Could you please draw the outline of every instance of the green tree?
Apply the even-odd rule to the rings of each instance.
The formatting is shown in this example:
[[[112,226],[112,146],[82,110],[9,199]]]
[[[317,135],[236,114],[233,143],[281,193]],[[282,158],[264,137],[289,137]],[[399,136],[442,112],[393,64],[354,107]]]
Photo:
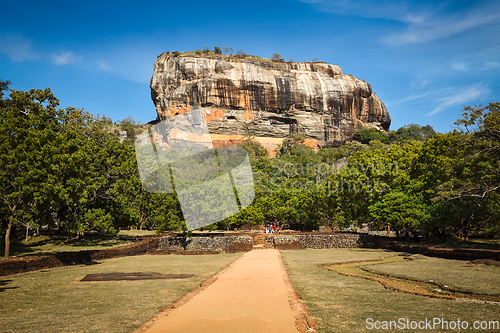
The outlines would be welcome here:
[[[290,157],[296,162],[313,162],[317,159],[319,159],[315,153],[313,148],[310,147],[305,144],[306,136],[302,134],[298,134],[290,133],[277,148],[276,151],[279,157],[285,158]]]
[[[271,60],[276,61],[282,61],[283,59],[283,58],[280,54],[276,53],[274,53],[271,58]]]
[[[389,131],[389,140],[394,143],[400,144],[403,143],[407,143],[415,140],[418,141],[426,141],[436,136],[438,134],[434,130],[430,125],[423,126],[416,124],[408,124],[400,128],[396,131]]]
[[[374,128],[363,128],[362,130],[357,132],[353,135],[353,139],[360,142],[364,144],[368,144],[369,142],[373,140],[377,140],[383,143],[389,143],[389,141],[386,134],[379,130]]]
[[[222,50],[224,54],[225,55],[229,55],[229,56],[233,54],[233,49],[230,47],[223,47]]]
[[[378,201],[369,206],[370,217],[379,227],[387,224],[398,231],[411,229],[412,230],[419,229],[430,216],[428,207],[420,194],[405,192],[400,189],[395,189],[382,196],[382,198]]]
[[[57,190],[51,183],[51,179],[44,169],[50,156],[46,156],[43,152],[47,150],[59,127],[58,120],[60,113],[56,108],[59,102],[49,89],[41,90],[32,89],[28,92],[18,91],[11,91],[9,98],[1,100],[0,115],[0,182],[2,186],[0,190],[0,211],[2,224],[5,234],[5,248],[4,257],[8,259],[10,250],[10,235],[13,227],[18,223],[23,221],[34,224],[44,218],[45,209],[53,203],[53,195]]]
[[[457,219],[460,223],[456,228],[461,237],[468,238],[469,230],[483,227],[500,230],[499,218],[500,214],[498,208],[500,204],[499,198],[500,194],[500,160],[500,103],[490,103],[487,107],[477,106],[464,108],[463,118],[456,121],[456,125],[460,126],[458,133],[454,133],[457,143],[449,147],[448,155],[452,158],[452,173],[448,180],[440,183],[437,199],[453,200],[459,208],[455,212],[461,212],[461,218]]]
[[[244,51],[240,49],[241,50],[236,51],[236,54],[235,55],[240,58],[243,58],[247,56],[247,55]]]
[[[257,141],[252,137],[248,136],[244,141],[238,144],[238,146],[243,148],[244,149],[249,153],[253,160],[258,160],[262,158],[268,158],[269,154],[267,150]]]
[[[359,152],[365,151],[369,149],[369,146],[368,146],[357,141],[353,141],[355,142],[351,142],[347,143],[341,147],[341,155],[345,157],[348,157],[353,155]]]

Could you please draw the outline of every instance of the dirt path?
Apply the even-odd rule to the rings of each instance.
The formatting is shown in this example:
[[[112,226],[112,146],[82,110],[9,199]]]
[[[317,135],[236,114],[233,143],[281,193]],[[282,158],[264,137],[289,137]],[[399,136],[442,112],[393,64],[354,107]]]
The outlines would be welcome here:
[[[297,298],[283,264],[278,250],[267,249],[265,250],[255,250],[248,252],[222,272],[214,282],[183,304],[173,308],[171,307],[153,318],[134,332],[157,333],[162,332],[201,332],[205,333],[218,332],[238,332],[243,333],[260,332],[305,332],[307,328],[307,312],[301,302]]]

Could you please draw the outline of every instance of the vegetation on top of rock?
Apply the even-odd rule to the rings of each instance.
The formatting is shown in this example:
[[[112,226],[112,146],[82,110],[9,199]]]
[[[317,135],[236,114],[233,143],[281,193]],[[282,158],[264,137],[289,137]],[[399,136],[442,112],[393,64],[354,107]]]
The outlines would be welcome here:
[[[191,56],[196,57],[219,56],[217,57],[223,56],[231,58],[232,57],[243,59],[247,58],[259,61],[271,62],[273,61],[294,62],[293,58],[285,61],[283,57],[279,54],[275,53],[269,58],[265,58],[253,55],[247,54],[244,50],[240,49],[235,52],[233,50],[231,47],[216,47],[212,50],[205,46],[203,50],[197,49],[194,51],[186,51],[182,52],[176,51],[171,52],[169,51],[164,52],[157,56],[157,58],[165,54],[174,56],[175,57],[182,57]],[[310,62],[319,63],[324,63],[315,58]],[[303,62],[308,62],[305,58]]]

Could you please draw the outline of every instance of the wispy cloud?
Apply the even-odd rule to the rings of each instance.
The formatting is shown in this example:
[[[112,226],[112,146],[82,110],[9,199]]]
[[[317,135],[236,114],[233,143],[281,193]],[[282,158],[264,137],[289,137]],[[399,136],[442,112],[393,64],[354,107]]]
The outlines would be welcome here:
[[[430,83],[431,82],[427,79],[422,79],[424,80],[418,79],[413,81],[410,84],[410,88],[413,89],[420,89],[429,85]]]
[[[98,66],[99,69],[105,70],[109,69],[109,64],[104,60],[97,60],[96,62]]]
[[[491,91],[487,86],[482,83],[478,83],[473,85],[457,90],[453,93],[447,96],[437,99],[439,105],[430,112],[425,115],[430,116],[444,111],[447,107],[457,106],[461,105],[462,106],[466,103],[479,99],[482,96],[488,95]]]
[[[450,36],[473,29],[492,22],[500,20],[500,2],[493,0],[480,3],[471,2],[470,8],[454,8],[453,2],[445,2],[438,5],[420,1],[402,1],[380,0],[375,2],[359,0],[299,0],[299,1],[312,4],[322,11],[334,13],[340,15],[349,15],[367,18],[378,18],[400,22],[407,24],[407,28],[403,31],[395,32],[381,38],[381,42],[388,45],[403,45],[426,42]]]
[[[469,71],[469,68],[467,63],[453,63],[452,65],[452,69],[456,71],[462,72],[466,72]]]
[[[299,0],[300,2],[312,4],[317,7],[320,11],[326,12],[330,12],[341,15],[352,16],[358,16],[366,18],[379,18],[393,20],[403,22],[421,22],[427,19],[428,14],[427,10],[419,10],[419,5],[411,2],[412,1],[405,1],[379,0],[375,2],[359,0]]]
[[[32,51],[33,40],[26,38],[19,34],[0,34],[0,53],[6,55],[11,61],[16,62],[22,62],[25,60],[36,60],[40,57]]]
[[[495,69],[500,68],[500,63],[497,61],[489,61],[484,64],[484,69]]]
[[[73,51],[67,51],[60,54],[57,54],[53,53],[51,57],[53,63],[61,66],[77,62],[78,61],[82,60],[82,58],[84,57],[75,55]]]
[[[500,3],[498,3],[476,8],[463,13],[447,14],[434,13],[426,19],[419,22],[411,22],[406,30],[407,31],[394,33],[382,38],[383,43],[391,45],[401,45],[426,42],[450,36],[473,29],[492,22],[500,20]]]
[[[428,90],[424,92],[418,93],[413,94],[404,98],[397,100],[384,103],[388,106],[396,105],[402,103],[408,102],[416,100],[420,100],[424,98],[430,99],[434,99],[438,96],[451,93],[452,89],[453,88],[444,88],[436,90],[434,89]]]

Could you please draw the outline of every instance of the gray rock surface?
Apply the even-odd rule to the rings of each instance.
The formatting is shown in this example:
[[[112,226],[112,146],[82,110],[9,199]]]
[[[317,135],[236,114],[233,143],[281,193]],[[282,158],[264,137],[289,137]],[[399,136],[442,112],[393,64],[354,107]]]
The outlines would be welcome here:
[[[322,63],[278,62],[223,56],[187,56],[175,57],[171,54],[163,54],[155,61],[153,75],[150,83],[152,99],[161,120],[191,111],[194,107],[201,107],[205,115],[210,133],[216,144],[232,144],[243,139],[246,135],[251,134],[267,148],[278,145],[289,133],[304,133],[309,139],[306,143],[314,147],[337,146],[351,140],[354,133],[365,126],[387,131],[391,121],[385,105],[373,92],[369,83],[349,75],[344,75],[339,66]]]

